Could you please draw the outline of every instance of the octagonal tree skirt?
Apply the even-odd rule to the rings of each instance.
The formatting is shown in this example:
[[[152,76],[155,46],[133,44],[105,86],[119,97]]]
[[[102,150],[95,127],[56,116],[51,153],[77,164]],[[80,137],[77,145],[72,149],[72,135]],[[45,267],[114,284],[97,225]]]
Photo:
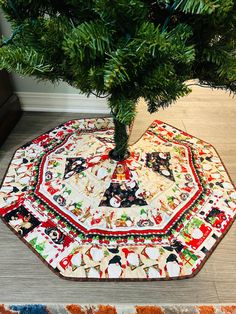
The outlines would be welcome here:
[[[224,167],[214,148],[207,143],[160,121],[154,121],[138,142],[130,146],[130,157],[124,161],[120,162],[109,159],[108,154],[113,147],[113,124],[110,118],[72,120],[65,123],[33,140],[17,150],[11,162],[0,191],[0,214],[3,220],[51,269],[64,278],[71,279],[118,279],[122,280],[143,279],[178,279],[191,277],[197,273],[233,222],[236,210],[236,192]]]

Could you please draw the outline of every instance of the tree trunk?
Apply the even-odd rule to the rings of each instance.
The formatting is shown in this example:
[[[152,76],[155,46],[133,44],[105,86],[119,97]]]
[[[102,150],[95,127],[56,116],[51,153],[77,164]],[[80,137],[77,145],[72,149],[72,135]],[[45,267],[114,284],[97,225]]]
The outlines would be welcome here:
[[[118,121],[115,117],[113,118],[115,130],[114,137],[115,147],[114,149],[110,151],[109,155],[111,159],[113,159],[117,161],[121,161],[129,157],[128,145],[128,141],[129,137],[127,130],[127,125]]]

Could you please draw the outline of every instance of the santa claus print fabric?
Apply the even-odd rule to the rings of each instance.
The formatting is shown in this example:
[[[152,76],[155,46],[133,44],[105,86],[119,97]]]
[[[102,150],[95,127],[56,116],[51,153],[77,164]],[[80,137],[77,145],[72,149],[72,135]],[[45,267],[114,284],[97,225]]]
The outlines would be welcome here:
[[[236,191],[215,149],[209,144],[158,120],[154,121],[139,140],[129,147],[130,155],[126,160],[119,162],[109,158],[109,151],[114,147],[113,138],[113,121],[109,118],[70,120],[19,148],[15,153],[0,190],[0,214],[3,221],[53,270],[59,275],[69,279],[151,280],[188,278],[196,274],[217,244],[229,228],[235,218],[236,206]]]

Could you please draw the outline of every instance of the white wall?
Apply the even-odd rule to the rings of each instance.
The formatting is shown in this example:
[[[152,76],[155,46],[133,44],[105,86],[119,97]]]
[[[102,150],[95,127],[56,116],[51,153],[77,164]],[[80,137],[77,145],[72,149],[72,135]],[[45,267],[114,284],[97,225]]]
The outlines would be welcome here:
[[[28,111],[47,111],[80,112],[105,113],[109,113],[109,111],[106,100],[97,98],[94,95],[88,98],[80,93],[78,90],[63,82],[58,83],[54,85],[50,82],[38,82],[32,77],[22,77],[14,73],[11,72],[15,91],[18,95],[22,104],[23,110]],[[9,37],[12,32],[10,23],[5,18],[0,9],[0,26],[3,36]]]
[[[38,83],[33,77],[20,77],[19,75],[12,73],[13,78],[15,86],[15,90],[18,92],[33,92],[54,93],[78,93],[78,90],[70,86],[66,83],[63,82],[59,84],[53,85],[52,83],[48,82],[42,82]],[[10,23],[6,20],[1,11],[0,12],[0,25],[3,35],[9,37],[11,34],[11,27]]]

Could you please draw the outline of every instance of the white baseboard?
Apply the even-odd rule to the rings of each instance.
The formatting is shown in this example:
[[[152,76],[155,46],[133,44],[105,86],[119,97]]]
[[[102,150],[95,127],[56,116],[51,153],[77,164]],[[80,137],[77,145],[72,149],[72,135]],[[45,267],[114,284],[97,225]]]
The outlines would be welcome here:
[[[48,93],[22,92],[18,92],[17,94],[21,102],[23,111],[34,111],[57,112],[62,112],[85,113],[110,113],[109,107],[108,107],[106,99],[103,99],[92,96],[88,98],[81,94]]]

